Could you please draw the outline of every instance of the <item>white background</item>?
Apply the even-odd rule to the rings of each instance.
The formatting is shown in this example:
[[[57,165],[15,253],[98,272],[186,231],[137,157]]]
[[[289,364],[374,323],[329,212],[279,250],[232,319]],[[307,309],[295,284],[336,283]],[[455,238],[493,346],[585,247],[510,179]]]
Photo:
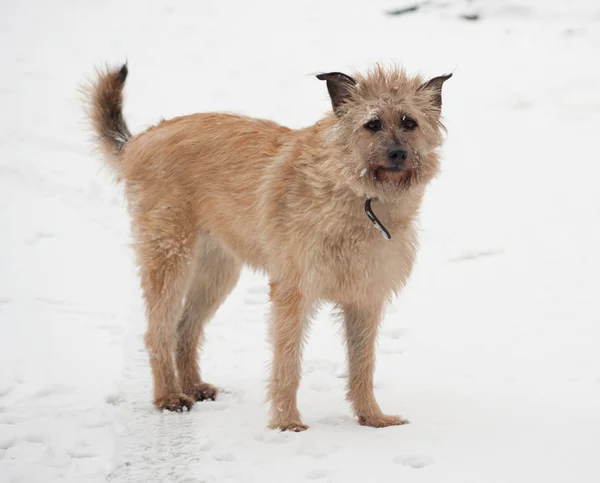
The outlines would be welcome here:
[[[600,480],[600,206],[598,138],[600,131],[600,4],[595,0],[522,0],[431,3],[415,13],[391,17],[384,12],[408,4],[403,0],[240,1],[236,2],[2,1],[0,9],[0,482],[244,482],[563,482],[596,483]],[[266,339],[268,304],[265,276],[248,272],[209,326],[202,364],[206,379],[224,390],[218,402],[197,404],[190,414],[161,414],[151,408],[150,373],[142,341],[145,324],[123,196],[90,150],[76,87],[105,62],[129,60],[125,114],[134,133],[161,119],[199,111],[231,111],[275,120],[293,127],[309,126],[330,108],[325,86],[311,75],[318,72],[362,70],[376,61],[403,63],[410,71],[432,76],[454,72],[444,87],[444,114],[448,131],[441,176],[430,186],[422,212],[420,257],[409,286],[387,311],[378,347],[377,394],[384,411],[408,417],[410,425],[377,430],[358,426],[344,399],[344,350],[328,306],[316,317],[307,349],[298,405],[310,430],[297,435],[266,430],[265,383],[270,355]],[[463,20],[461,13],[481,13],[478,21]]]

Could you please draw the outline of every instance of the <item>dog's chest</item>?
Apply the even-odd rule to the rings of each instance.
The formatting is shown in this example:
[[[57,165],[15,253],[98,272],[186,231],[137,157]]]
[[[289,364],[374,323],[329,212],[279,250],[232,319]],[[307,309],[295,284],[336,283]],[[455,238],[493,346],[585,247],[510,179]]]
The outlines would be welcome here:
[[[376,296],[384,298],[397,291],[406,281],[412,269],[415,255],[414,231],[411,226],[408,230],[397,232],[391,240],[386,240],[377,233],[375,237],[341,237],[337,239],[325,239],[312,264],[320,288],[325,298],[335,302],[353,302],[357,299]]]

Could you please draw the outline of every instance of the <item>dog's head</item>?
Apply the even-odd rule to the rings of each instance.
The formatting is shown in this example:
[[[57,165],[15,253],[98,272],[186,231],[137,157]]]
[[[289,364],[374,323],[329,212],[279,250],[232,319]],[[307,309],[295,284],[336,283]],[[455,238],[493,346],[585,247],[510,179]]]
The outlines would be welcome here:
[[[341,73],[320,74],[316,78],[326,81],[335,116],[329,135],[334,143],[341,147],[344,153],[340,161],[340,174],[353,190],[361,196],[392,200],[413,187],[424,186],[438,173],[438,159],[437,150],[442,143],[444,128],[441,122],[442,85],[452,74],[436,77],[426,82],[420,77],[408,77],[402,69],[385,69],[378,66],[365,76],[351,77]]]

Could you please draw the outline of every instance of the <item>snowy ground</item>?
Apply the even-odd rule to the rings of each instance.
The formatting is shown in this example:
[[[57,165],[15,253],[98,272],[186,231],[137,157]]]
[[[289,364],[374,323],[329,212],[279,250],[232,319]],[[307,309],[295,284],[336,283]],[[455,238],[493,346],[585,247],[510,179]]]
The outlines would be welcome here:
[[[598,134],[600,130],[600,6],[596,0],[517,1],[431,2],[416,12],[392,17],[384,13],[413,3],[404,0],[350,1],[144,2],[32,1],[0,4],[0,434],[0,482],[263,482],[566,482],[600,482],[600,226]],[[378,350],[377,393],[383,410],[408,417],[411,425],[378,430],[358,426],[344,400],[344,357],[336,326],[325,309],[316,319],[307,351],[299,404],[310,430],[296,435],[266,430],[265,382],[269,351],[266,343],[267,285],[264,276],[248,273],[210,325],[202,366],[208,380],[224,390],[218,402],[198,404],[190,414],[160,414],[151,408],[149,369],[142,343],[144,319],[129,240],[128,221],[122,196],[90,154],[75,86],[104,60],[116,62],[129,59],[126,114],[135,132],[163,117],[204,110],[227,110],[274,119],[297,128],[311,123],[330,107],[325,89],[311,74],[320,71],[364,69],[372,61],[398,61],[427,75],[455,72],[445,87],[444,111],[449,131],[442,175],[430,188],[422,216],[422,249],[412,282],[386,314]],[[479,21],[464,20],[459,15],[480,13]]]

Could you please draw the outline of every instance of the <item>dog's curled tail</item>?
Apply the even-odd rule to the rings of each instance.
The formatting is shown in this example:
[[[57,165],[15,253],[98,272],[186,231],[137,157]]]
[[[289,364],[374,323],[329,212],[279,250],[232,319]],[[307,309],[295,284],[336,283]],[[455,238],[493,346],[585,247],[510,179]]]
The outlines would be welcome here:
[[[85,100],[87,115],[94,138],[96,146],[105,157],[107,162],[116,173],[118,178],[122,170],[120,159],[120,153],[132,136],[122,114],[123,102],[123,90],[128,72],[127,64],[123,64],[120,68],[112,68],[98,69],[95,79],[81,89]]]

